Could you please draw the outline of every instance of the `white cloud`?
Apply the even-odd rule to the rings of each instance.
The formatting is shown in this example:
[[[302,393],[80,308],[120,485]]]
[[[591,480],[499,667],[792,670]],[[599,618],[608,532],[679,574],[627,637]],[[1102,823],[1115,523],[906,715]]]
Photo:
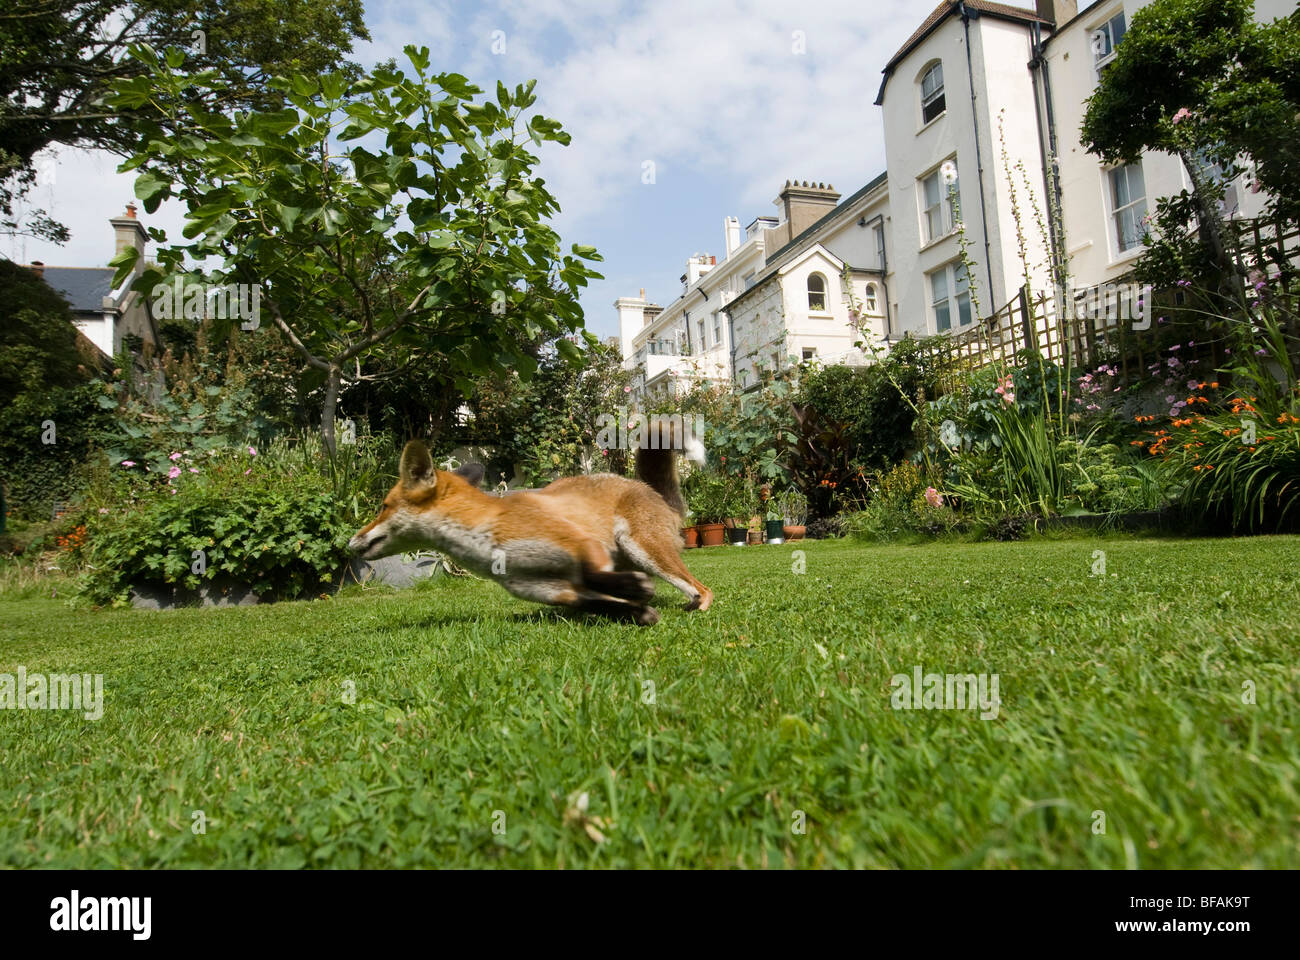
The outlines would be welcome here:
[[[618,195],[639,188],[643,161],[656,162],[657,189],[690,189],[681,182],[693,173],[721,173],[735,183],[735,196],[718,200],[744,204],[745,210],[718,211],[746,216],[770,212],[768,205],[787,176],[833,182],[848,193],[883,169],[883,136],[874,97],[884,63],[916,25],[918,5],[900,0],[885,3],[835,2],[792,7],[725,0],[706,5],[680,0],[666,0],[629,12],[612,12],[603,4],[568,4],[547,0],[514,12],[508,58],[519,58],[522,73],[538,76],[539,108],[562,122],[575,139],[571,147],[547,151],[544,173],[562,203],[569,224],[599,216]],[[553,45],[558,34],[568,44],[551,63],[536,49],[538,37]],[[805,53],[794,53],[795,31],[802,31]],[[478,21],[491,23],[495,14],[483,13]]]
[[[444,2],[418,6],[372,4],[368,12],[373,42],[359,46],[354,56],[364,63],[400,55],[407,42],[430,46],[435,68],[460,71],[489,90],[500,75],[512,83],[536,76],[540,111],[561,121],[574,140],[570,147],[546,146],[540,171],[563,206],[559,227],[575,239],[603,218],[617,218],[638,189],[664,191],[664,198],[716,204],[718,220],[729,213],[747,219],[772,212],[771,202],[787,177],[832,182],[846,196],[884,169],[883,133],[875,96],[882,66],[933,5],[912,0],[832,0],[795,6],[772,2],[669,0],[621,7],[599,0],[530,0],[502,9],[489,5],[469,14]],[[32,200],[72,227],[74,238],[64,249],[32,241],[8,241],[10,257],[66,264],[99,264],[112,254],[108,221],[131,199],[133,176],[113,173],[116,157],[63,149],[52,193],[39,189]],[[702,174],[733,184],[727,196],[698,196],[691,179]],[[179,231],[179,210],[167,207],[145,221]],[[665,266],[606,263],[610,275]],[[640,182],[646,160],[656,164],[656,184],[649,188]],[[493,30],[505,31],[506,52],[499,57],[492,52]],[[802,31],[807,52],[794,53],[795,31]],[[719,242],[717,235],[698,238],[700,247]]]

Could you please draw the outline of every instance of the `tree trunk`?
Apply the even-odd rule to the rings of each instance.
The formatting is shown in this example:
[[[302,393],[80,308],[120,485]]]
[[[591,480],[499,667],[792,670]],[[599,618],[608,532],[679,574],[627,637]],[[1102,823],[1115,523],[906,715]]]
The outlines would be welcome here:
[[[326,378],[324,403],[323,408],[321,426],[322,439],[328,456],[333,459],[336,452],[335,425],[335,417],[341,379],[341,368],[335,364],[331,364]]]
[[[1219,291],[1239,301],[1244,295],[1239,268],[1227,246],[1225,224],[1214,204],[1213,190],[1205,178],[1199,161],[1189,151],[1183,150],[1178,153],[1188,172],[1193,185],[1192,198],[1198,224],[1199,235],[1207,247],[1214,265],[1219,274]]]

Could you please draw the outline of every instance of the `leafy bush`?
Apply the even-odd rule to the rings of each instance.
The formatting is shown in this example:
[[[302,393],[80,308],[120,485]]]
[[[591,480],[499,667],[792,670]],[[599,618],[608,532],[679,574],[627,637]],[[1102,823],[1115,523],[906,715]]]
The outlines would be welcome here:
[[[1297,346],[1277,312],[1266,308],[1257,313],[1252,324],[1239,324],[1233,363],[1223,371],[1230,386],[1223,397],[1219,382],[1189,384],[1189,394],[1170,418],[1147,416],[1137,418],[1147,426],[1147,438],[1136,442],[1158,461],[1161,474],[1178,493],[1178,502],[1192,513],[1228,521],[1235,530],[1277,530],[1300,517],[1300,387],[1292,360]]]
[[[69,500],[78,489],[77,467],[96,443],[97,433],[109,420],[96,406],[95,391],[86,385],[102,359],[76,329],[68,302],[28,268],[0,258],[0,510],[18,520],[50,520],[55,500]],[[5,517],[0,516],[0,534],[5,530]]]
[[[629,376],[622,368],[618,350],[602,344],[585,350],[576,362],[558,351],[544,351],[531,380],[512,373],[504,377],[485,377],[477,381],[467,404],[474,416],[452,433],[453,439],[463,444],[488,448],[494,452],[486,465],[488,477],[512,479],[517,468],[530,486],[543,486],[558,477],[608,468],[620,473],[624,453],[614,448],[598,448],[602,427],[609,421],[600,421],[602,415],[613,418],[627,402],[624,389]]]
[[[839,511],[865,494],[865,468],[853,459],[854,446],[850,436],[852,427],[848,422],[828,420],[811,405],[794,405],[797,428],[795,441],[786,454],[795,483],[805,492],[813,517],[827,517]]]
[[[83,594],[96,603],[125,604],[132,585],[175,586],[192,590],[223,576],[251,586],[255,592],[286,599],[311,595],[334,576],[346,560],[346,542],[356,529],[355,517],[336,497],[328,480],[315,470],[299,472],[245,468],[245,460],[226,455],[207,459],[201,472],[180,474],[168,484],[142,488],[133,504],[87,510],[88,541],[83,554],[87,572],[83,580]],[[201,565],[194,551],[203,551]]]
[[[112,420],[96,401],[101,394],[90,384],[78,384],[53,390],[39,398],[29,394],[0,409],[0,481],[6,490],[3,499],[12,517],[30,520],[50,519],[55,501],[67,501],[76,497],[81,487],[81,467],[91,456],[104,431],[111,428]],[[46,443],[47,423],[53,425],[55,443]]]
[[[683,483],[683,492],[690,512],[688,522],[698,524],[721,523],[730,516],[730,482],[728,477],[711,470],[695,470]]]
[[[950,532],[958,527],[958,519],[951,507],[944,503],[942,495],[928,484],[919,465],[905,461],[874,480],[874,495],[862,510],[846,515],[844,523],[845,534],[858,539],[887,543],[912,535],[934,536]]]
[[[817,518],[810,521],[806,526],[805,538],[815,540],[839,538],[845,536],[845,519],[843,515],[833,515],[835,516]]]

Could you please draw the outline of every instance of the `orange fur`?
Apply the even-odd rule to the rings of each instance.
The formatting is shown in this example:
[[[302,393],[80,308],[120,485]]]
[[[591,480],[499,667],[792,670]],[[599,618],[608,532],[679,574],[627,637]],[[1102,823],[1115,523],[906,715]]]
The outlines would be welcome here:
[[[388,494],[376,519],[353,537],[348,546],[365,560],[429,547],[445,553],[470,570],[495,580],[512,593],[529,600],[590,610],[645,625],[656,623],[659,615],[648,603],[654,592],[652,576],[660,576],[688,596],[687,609],[708,609],[713,593],[693,577],[681,558],[680,516],[657,491],[643,482],[607,474],[564,478],[539,491],[490,496],[455,473],[436,469],[424,444],[412,440],[403,451],[399,481]]]

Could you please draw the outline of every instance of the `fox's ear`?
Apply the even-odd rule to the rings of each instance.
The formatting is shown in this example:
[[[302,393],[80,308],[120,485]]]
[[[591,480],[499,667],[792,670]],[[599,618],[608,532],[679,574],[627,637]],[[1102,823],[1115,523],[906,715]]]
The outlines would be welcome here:
[[[412,440],[404,448],[401,459],[399,473],[402,484],[409,487],[433,486],[436,477],[434,465],[429,450],[422,441]]]
[[[485,469],[484,465],[477,463],[468,463],[457,468],[453,472],[467,481],[471,486],[476,487],[480,486],[485,475]]]

